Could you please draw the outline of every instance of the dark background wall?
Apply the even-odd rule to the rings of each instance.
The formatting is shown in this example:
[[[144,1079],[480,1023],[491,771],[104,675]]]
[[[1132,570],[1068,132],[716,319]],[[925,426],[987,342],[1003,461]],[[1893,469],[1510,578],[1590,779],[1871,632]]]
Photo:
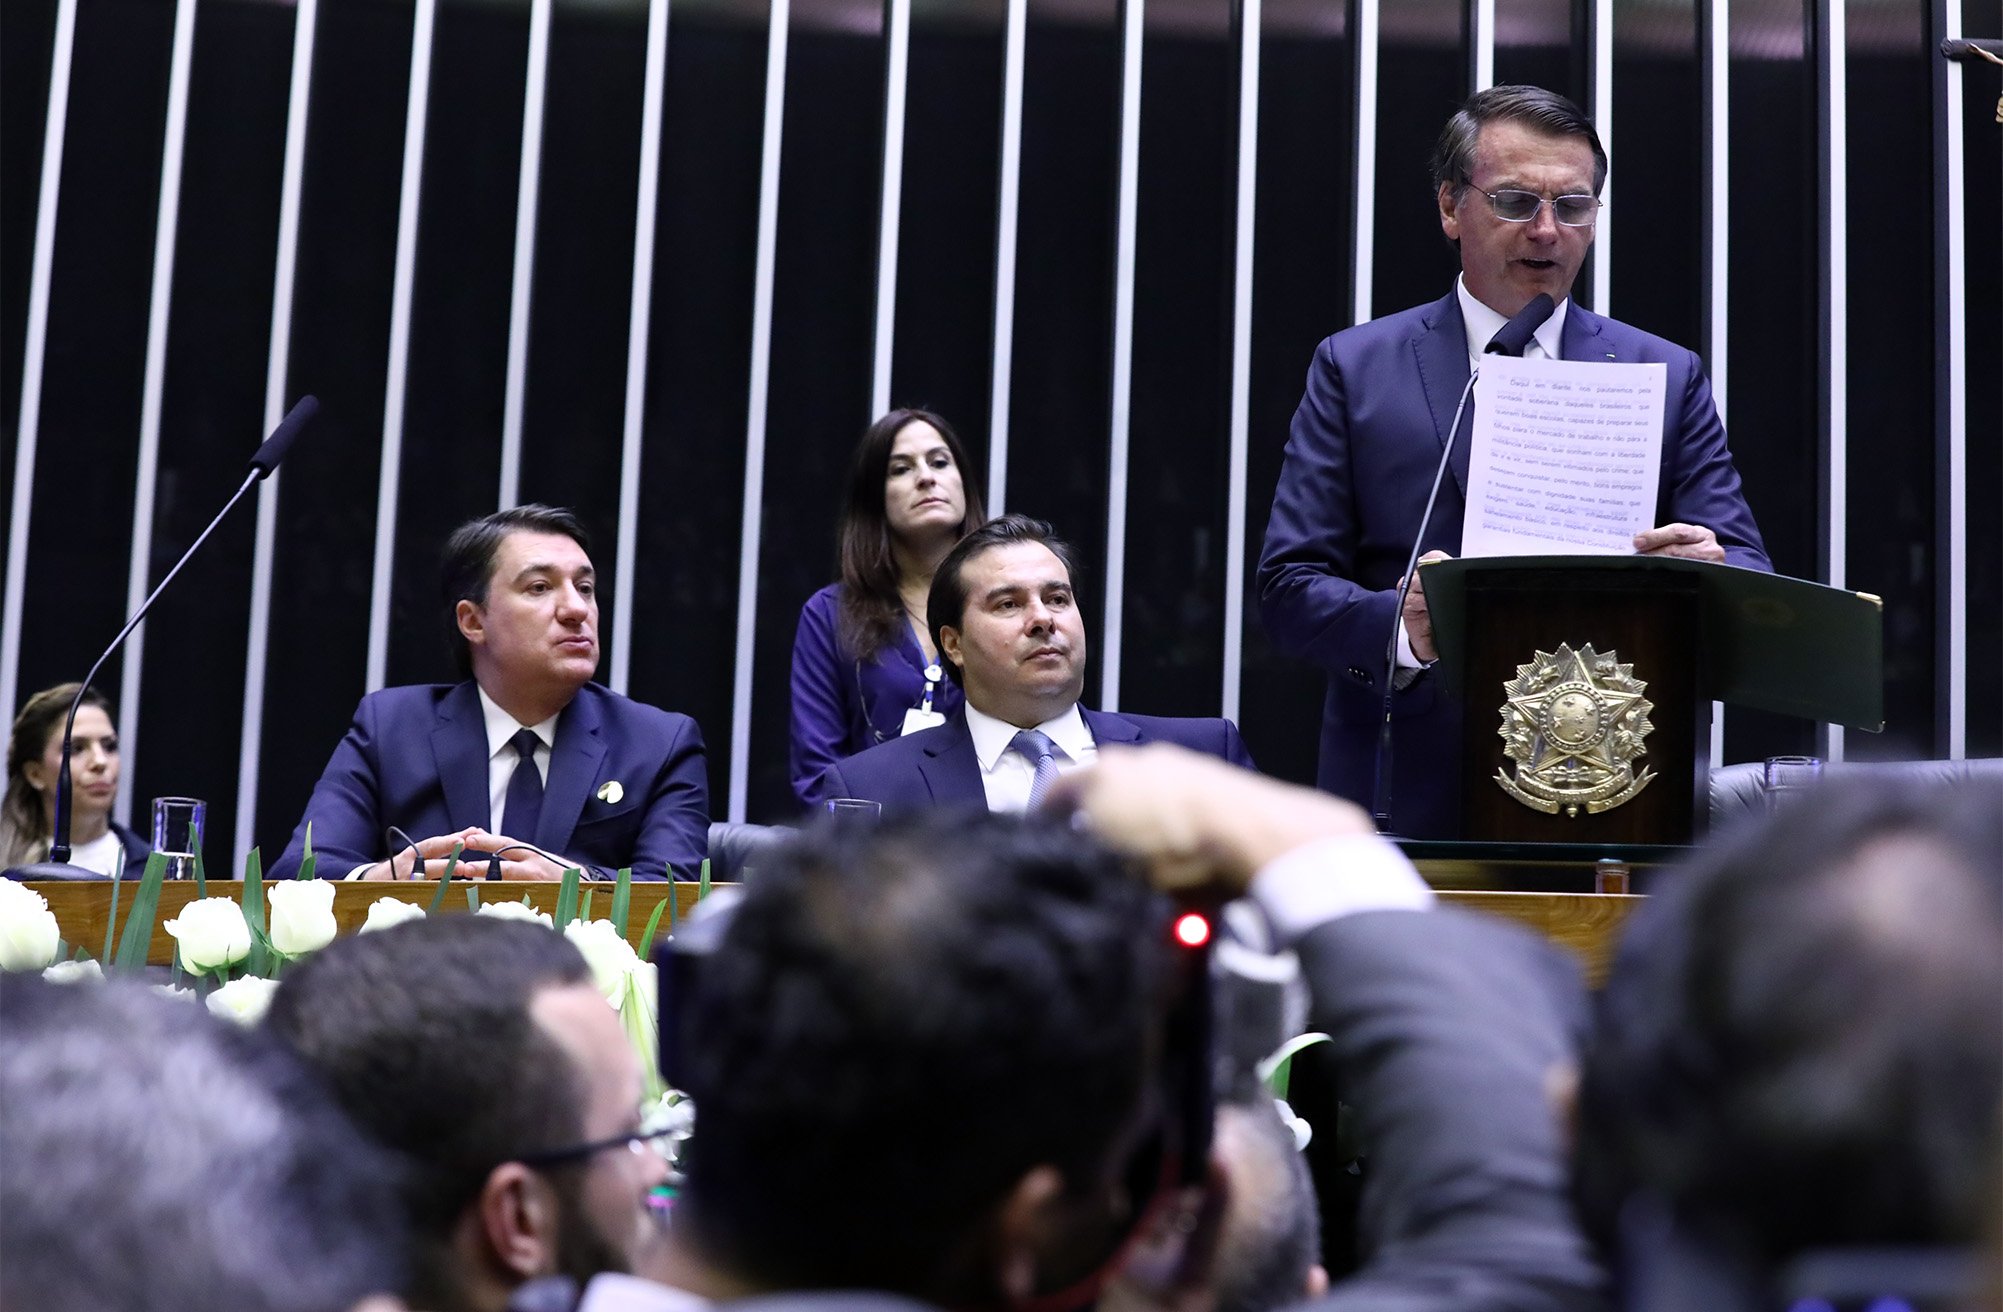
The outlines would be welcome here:
[[[708,732],[716,814],[727,812],[733,717],[749,715],[747,815],[783,818],[787,659],[798,604],[830,576],[838,475],[869,416],[885,86],[884,13],[864,0],[796,0],[790,5],[750,701],[733,699],[769,11],[766,0],[675,0],[670,15],[635,557],[615,558],[647,25],[641,0],[556,0],[552,24],[522,437],[522,496],[578,506],[595,531],[608,594],[629,593],[637,611],[627,685],[634,696],[694,713]],[[205,796],[217,857],[248,803],[264,850],[281,845],[364,685],[413,14],[412,0],[320,0],[285,392],[319,395],[324,417],[287,466],[279,496],[257,781],[238,793],[255,517],[240,513],[154,614],[144,652],[132,797]],[[1970,69],[1962,158],[1936,158],[1932,19],[1923,0],[1847,4],[1849,224],[1838,263],[1851,297],[1846,583],[1886,599],[1889,728],[1848,737],[1850,756],[1927,756],[1948,751],[1942,532],[1948,498],[1966,496],[1969,524],[1967,752],[2003,753],[2002,315],[1995,71]],[[1237,58],[1231,0],[1151,0],[1144,26],[1121,705],[1161,714],[1217,713],[1225,656]],[[27,538],[20,694],[81,673],[126,609],[174,10],[173,0],[79,0]],[[529,22],[527,0],[438,0],[389,601],[391,682],[451,678],[435,612],[435,552],[450,526],[497,503]],[[1094,635],[1105,600],[1121,68],[1116,0],[1035,0],[1028,6],[1007,507],[1051,517],[1081,546]],[[226,495],[261,427],[295,7],[270,0],[204,0],[198,5],[147,559],[156,579]],[[1815,0],[1732,0],[1728,423],[1749,496],[1783,572],[1827,578],[1821,337]],[[1003,0],[918,0],[912,27],[892,376],[895,402],[936,406],[958,424],[981,475],[988,457],[1004,56]],[[1315,341],[1349,322],[1355,136],[1353,14],[1320,0],[1266,0],[1261,27],[1246,554],[1255,561],[1290,415]],[[1612,312],[1702,350],[1709,305],[1700,23],[1692,0],[1615,4]],[[1425,185],[1424,159],[1440,123],[1470,87],[1464,14],[1443,0],[1382,0],[1372,303],[1380,314],[1441,294],[1454,273]],[[31,265],[58,0],[9,0],[0,10],[0,505],[15,487]],[[1968,476],[1951,485],[1937,431],[1937,176],[1958,169],[1968,184]],[[1321,676],[1272,652],[1247,605],[1239,714],[1253,752],[1272,773],[1311,779]],[[1588,93],[1588,15],[1568,0],[1498,0],[1496,76]],[[1816,747],[1812,725],[1733,711],[1729,760]],[[1996,6],[1969,0],[1967,33],[1997,35]]]

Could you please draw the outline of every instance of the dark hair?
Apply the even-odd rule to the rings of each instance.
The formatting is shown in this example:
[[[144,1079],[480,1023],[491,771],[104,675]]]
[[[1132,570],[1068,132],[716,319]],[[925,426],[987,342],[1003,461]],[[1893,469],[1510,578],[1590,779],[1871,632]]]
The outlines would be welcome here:
[[[1289,1125],[1282,1121],[1274,1101],[1261,1085],[1251,1096],[1219,1104],[1219,1133],[1231,1147],[1229,1210],[1214,1263],[1215,1312],[1266,1312],[1300,1303],[1305,1297],[1308,1272],[1321,1261],[1320,1213],[1310,1174]]]
[[[1033,1167],[1053,1165],[1079,1198],[1104,1184],[1115,1138],[1136,1119],[1168,978],[1164,904],[1112,854],[1062,824],[999,816],[920,812],[872,826],[815,829],[773,851],[679,1012],[685,1019],[686,1084],[701,1110],[680,1217],[706,1257],[780,1288],[888,1288],[953,1306],[984,1302],[994,1294],[966,1267],[983,1221]]]
[[[1755,1269],[1813,1247],[1947,1242],[1968,1237],[1995,1184],[1995,1161],[1978,1150],[1993,1134],[2003,1089],[2003,787],[1979,780],[1951,789],[1879,779],[1835,782],[1701,855],[1638,914],[1598,1003],[1598,1027],[1582,1076],[1577,1163],[1584,1216],[1609,1226],[1631,1199],[1646,1199],[1698,1243],[1730,1250]]]
[[[195,1002],[165,998],[138,984],[58,985],[14,975],[0,984],[0,1135],[0,1307],[48,1312],[97,1312],[101,1309],[229,1308],[234,1312],[342,1312],[371,1293],[402,1292],[407,1246],[392,1161],[360,1135],[295,1058],[266,1035],[216,1019]]]
[[[927,601],[927,623],[936,650],[943,652],[942,629],[947,626],[961,627],[968,595],[963,578],[964,567],[974,557],[990,549],[1026,542],[1040,543],[1053,553],[1064,567],[1076,593],[1078,572],[1071,546],[1059,537],[1050,523],[1012,512],[988,522],[966,534],[937,567]],[[948,660],[942,662],[954,682],[963,681],[958,663]]]
[[[40,760],[52,737],[61,733],[69,705],[81,685],[70,681],[38,692],[28,699],[13,723],[8,748],[4,800],[0,800],[0,869],[42,860],[52,837],[41,794],[28,783],[25,770],[27,763]],[[109,701],[93,687],[84,691],[80,704],[112,713]]]
[[[1593,192],[1597,196],[1604,184],[1609,162],[1591,119],[1570,99],[1540,87],[1520,85],[1494,86],[1471,96],[1447,122],[1435,146],[1431,166],[1434,193],[1446,186],[1457,204],[1471,180],[1481,128],[1491,122],[1511,120],[1551,135],[1583,137],[1589,146],[1594,160]]]
[[[461,676],[470,678],[473,673],[470,645],[458,628],[456,606],[462,599],[484,607],[501,542],[516,531],[567,536],[587,553],[591,550],[588,535],[577,517],[567,509],[538,504],[527,504],[484,516],[461,525],[448,537],[441,554],[441,571],[448,639]]]
[[[964,535],[986,519],[982,497],[970,476],[966,452],[950,423],[934,412],[915,408],[899,408],[886,413],[867,428],[855,451],[838,532],[838,575],[841,583],[838,634],[841,645],[853,658],[868,659],[892,641],[904,614],[885,501],[888,466],[897,435],[914,422],[925,422],[940,433],[961,475],[965,513],[958,531]]]
[[[436,1297],[449,1279],[443,1259],[449,1232],[494,1167],[526,1154],[575,1142],[582,1132],[581,1093],[570,1056],[530,1016],[534,997],[545,989],[590,982],[583,956],[565,938],[540,925],[483,916],[451,915],[414,920],[380,932],[341,937],[287,972],[265,1022],[318,1072],[360,1127],[408,1160],[407,1205],[419,1249],[417,1295]]]

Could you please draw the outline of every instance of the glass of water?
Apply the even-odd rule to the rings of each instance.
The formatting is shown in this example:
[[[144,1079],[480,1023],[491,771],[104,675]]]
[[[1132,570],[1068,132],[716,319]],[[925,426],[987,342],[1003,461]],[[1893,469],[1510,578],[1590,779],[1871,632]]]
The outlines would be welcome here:
[[[1776,810],[1791,805],[1802,791],[1812,787],[1821,779],[1824,766],[1822,759],[1812,756],[1777,756],[1767,758],[1764,765],[1764,781],[1769,808]]]
[[[153,800],[151,846],[167,858],[166,878],[187,879],[193,876],[195,850],[205,832],[206,802],[200,799],[181,797],[162,797]]]

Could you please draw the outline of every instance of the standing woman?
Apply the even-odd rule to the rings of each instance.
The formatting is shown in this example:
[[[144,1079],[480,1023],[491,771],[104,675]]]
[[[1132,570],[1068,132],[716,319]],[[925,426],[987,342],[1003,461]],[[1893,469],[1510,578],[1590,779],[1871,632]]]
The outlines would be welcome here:
[[[0,869],[47,860],[53,836],[55,801],[65,714],[80,685],[72,682],[46,689],[29,698],[14,722],[8,747],[6,790],[0,805]],[[93,688],[85,691],[75,721],[71,753],[72,794],[70,820],[71,863],[110,877],[135,875],[147,859],[148,845],[135,834],[110,819],[120,774],[119,747],[107,700]]]
[[[945,419],[924,410],[898,408],[878,419],[864,434],[855,455],[838,536],[840,582],[816,592],[802,608],[793,655],[790,772],[794,791],[803,804],[813,804],[821,771],[841,759],[914,730],[937,724],[962,704],[959,686],[944,676],[924,612],[935,567],[962,536],[985,520],[980,493],[965,483],[966,453]]]

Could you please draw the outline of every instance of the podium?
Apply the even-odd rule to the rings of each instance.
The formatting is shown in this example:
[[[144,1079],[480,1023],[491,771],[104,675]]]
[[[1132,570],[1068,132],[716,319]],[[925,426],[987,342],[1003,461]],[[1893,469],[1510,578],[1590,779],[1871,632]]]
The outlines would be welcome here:
[[[1490,842],[1687,844],[1703,833],[1707,812],[1711,704],[1718,701],[1874,731],[1883,729],[1882,603],[1874,596],[1730,566],[1664,557],[1544,556],[1444,560],[1420,566],[1446,688],[1463,707],[1459,754],[1463,839]]]

